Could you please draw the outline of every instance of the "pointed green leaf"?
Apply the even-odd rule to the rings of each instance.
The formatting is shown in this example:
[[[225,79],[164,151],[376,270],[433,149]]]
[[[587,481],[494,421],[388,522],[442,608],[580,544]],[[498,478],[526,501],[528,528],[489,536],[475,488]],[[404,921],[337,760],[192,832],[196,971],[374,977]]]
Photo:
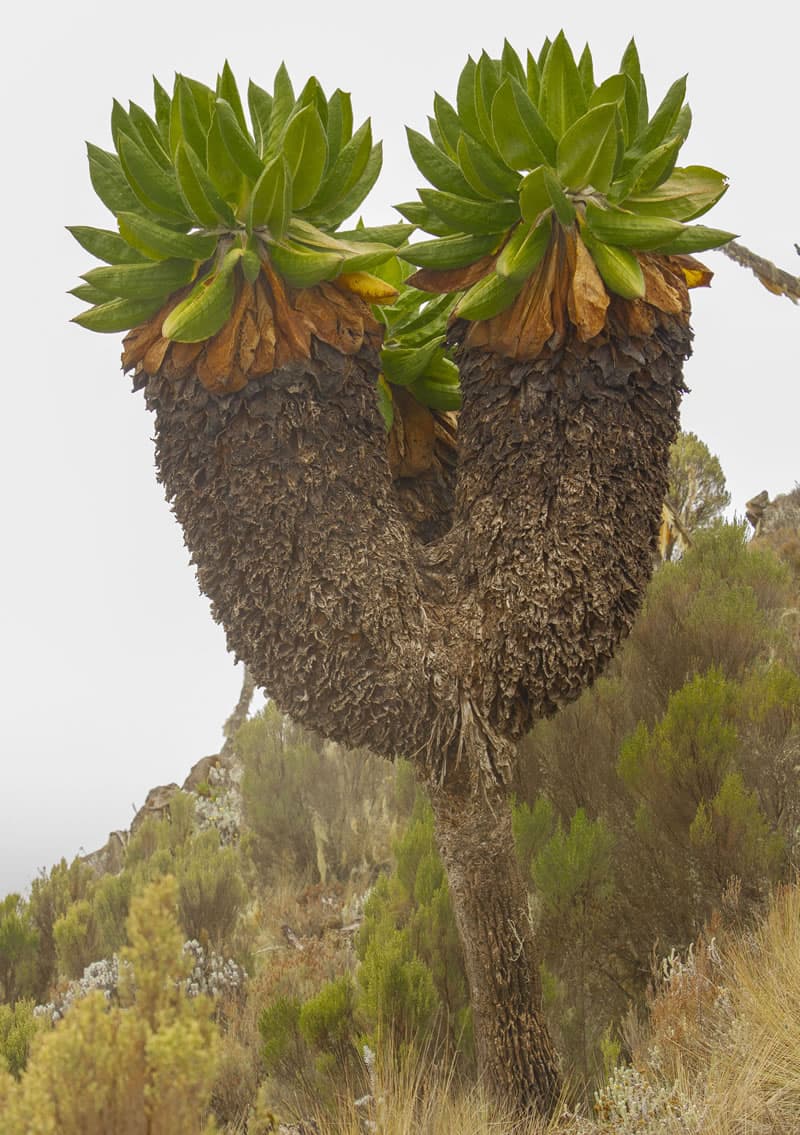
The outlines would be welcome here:
[[[418,168],[425,178],[437,189],[466,197],[475,197],[476,193],[464,176],[456,163],[449,158],[419,132],[406,126],[407,139],[411,154]]]
[[[87,143],[90,177],[95,192],[107,208],[115,214],[122,210],[142,211],[142,205],[139,199],[133,192],[124,174],[121,163],[117,155],[103,150],[91,143]]]
[[[370,119],[367,119],[342,149],[329,171],[324,177],[318,191],[310,205],[315,214],[324,212],[330,208],[335,208],[338,202],[348,195],[365,173],[373,150]]]
[[[519,56],[507,39],[504,39],[504,44],[501,59],[501,64],[503,77],[509,76],[514,78],[519,82],[521,86],[525,87],[526,83],[526,73]]]
[[[607,103],[590,110],[569,128],[559,142],[557,154],[557,172],[562,185],[576,190],[589,186],[604,194],[610,188],[615,166],[619,140],[622,135],[622,124],[616,104]]]
[[[493,100],[501,81],[501,76],[498,65],[483,51],[478,62],[476,74],[477,80],[475,102],[480,132],[477,140],[484,140],[494,149],[495,143],[491,118],[491,109]]]
[[[94,307],[73,317],[71,321],[93,331],[108,333],[123,331],[137,326],[153,316],[162,304],[162,299],[137,300],[125,299],[114,299]]]
[[[686,86],[686,76],[684,75],[673,83],[644,131],[639,134],[630,152],[630,156],[637,157],[647,154],[669,138],[685,98]]]
[[[556,215],[562,226],[566,228],[575,223],[576,217],[575,208],[565,193],[557,178],[546,166],[543,173],[545,184]]]
[[[588,42],[584,47],[583,51],[578,62],[578,71],[585,97],[590,101],[595,88],[593,61]],[[606,98],[601,101],[611,101]],[[591,106],[591,100],[588,105]]]
[[[543,165],[538,167],[526,176],[521,183],[519,194],[519,202],[523,219],[530,225],[537,222],[542,212],[551,208],[552,202],[546,179],[547,167]]]
[[[204,163],[206,156],[206,130],[202,125],[191,89],[183,76],[177,75],[175,81],[170,120],[170,149],[174,159],[179,143],[184,140]]]
[[[532,227],[523,222],[514,231],[498,257],[495,267],[498,276],[514,281],[523,281],[532,274],[542,260],[550,243],[552,231],[551,215],[547,213],[538,224]]]
[[[207,137],[207,170],[211,181],[222,198],[236,210],[239,206],[244,192],[245,178],[239,166],[233,161],[222,131],[220,109],[216,106]]]
[[[381,351],[381,364],[382,370],[387,379],[396,385],[405,386],[422,376],[426,368],[439,348],[439,342],[435,340],[422,347],[409,348],[400,346],[386,346]]]
[[[261,269],[261,261],[256,251],[249,248],[244,251],[241,259],[241,263],[243,274],[250,284],[254,284],[260,275]]]
[[[540,50],[537,60],[537,64],[540,75],[542,73],[548,57],[552,44],[548,36],[546,37]]]
[[[460,75],[457,90],[457,107],[461,128],[477,138],[482,137],[477,108],[477,66],[470,56]]]
[[[521,216],[517,201],[481,202],[434,190],[421,189],[419,193],[424,204],[450,226],[452,232],[493,233],[509,228]]]
[[[519,281],[498,276],[495,272],[491,272],[467,291],[454,310],[454,317],[472,320],[485,320],[493,317],[509,307],[524,286],[524,279]]]
[[[166,338],[180,342],[199,342],[209,338],[222,328],[230,316],[235,294],[234,268],[243,255],[243,249],[237,247],[227,254],[217,272],[212,272],[198,282],[186,298],[169,313],[162,327],[162,335]]]
[[[123,212],[117,217],[120,233],[127,243],[150,258],[156,260],[182,258],[203,261],[209,258],[216,249],[218,240],[217,236],[198,233],[184,234],[163,227],[151,219],[132,213]]]
[[[586,220],[590,233],[603,243],[647,251],[658,248],[664,244],[678,237],[683,227],[680,222],[669,218],[655,216],[645,217],[621,210],[602,208],[589,201],[586,207]]]
[[[206,134],[210,128],[215,109],[216,97],[215,91],[205,84],[190,77],[180,76],[191,96],[197,116],[203,130]]]
[[[534,106],[538,108],[541,91],[541,80],[540,71],[536,60],[530,51],[528,50],[526,64],[526,80],[521,85],[525,90]]]
[[[153,159],[164,169],[169,169],[171,164],[170,157],[163,143],[158,126],[143,109],[134,102],[129,102],[129,118],[145,148]]]
[[[108,296],[103,292],[91,285],[87,284],[82,284],[68,290],[68,294],[72,295],[76,298],[93,305],[103,304],[108,302]]]
[[[624,298],[631,299],[643,298],[645,294],[645,280],[639,263],[634,253],[627,249],[605,244],[592,236],[585,227],[581,234],[604,282],[609,289]]]
[[[216,104],[216,117],[222,137],[231,159],[248,180],[255,182],[261,175],[264,164],[259,156],[251,139],[241,128],[234,110],[224,99],[218,98]]]
[[[382,167],[382,143],[380,142],[372,148],[364,171],[355,183],[336,204],[325,209],[325,219],[329,224],[336,226],[353,214],[360,206],[376,182]]]
[[[458,145],[458,153],[459,163],[466,179],[474,191],[484,198],[497,199],[516,197],[520,181],[520,175],[499,162],[487,145],[473,139],[468,135],[462,133]]]
[[[548,53],[542,74],[542,116],[556,139],[561,139],[569,127],[586,112],[587,102],[576,63],[570,47],[562,30],[556,38]]]
[[[121,133],[118,137],[118,146],[120,159],[125,176],[137,197],[149,210],[167,220],[178,221],[188,220],[187,210],[179,191],[173,170],[165,171],[136,142]]]
[[[683,143],[681,137],[675,137],[644,156],[620,178],[614,182],[609,193],[609,198],[619,203],[623,202],[631,195],[640,195],[667,179],[674,168],[678,153]]]
[[[446,148],[447,155],[452,159],[456,159],[458,139],[463,131],[457,113],[450,103],[437,93],[434,96],[434,112],[439,129]]]
[[[507,79],[499,88],[492,105],[492,118],[494,137],[500,154],[507,165],[516,170],[532,169],[543,163],[554,163],[556,156],[556,142],[537,110],[522,88],[511,79]]]
[[[447,237],[453,234],[453,228],[434,214],[420,201],[399,203],[393,207],[416,227],[423,231],[436,236]]]
[[[670,177],[655,188],[627,198],[624,207],[641,215],[666,216],[682,221],[693,220],[707,212],[724,194],[728,186],[727,177],[715,170],[701,166],[692,166],[681,169],[674,169]]]
[[[292,201],[291,190],[291,176],[284,154],[279,153],[265,167],[253,190],[250,201],[249,226],[251,231],[262,226],[267,226],[273,239],[280,239],[286,231],[291,214]]]
[[[196,265],[190,260],[166,260],[164,261],[116,265],[92,269],[81,276],[86,282],[109,296],[131,299],[150,299],[163,298],[192,280]]]
[[[673,239],[660,246],[658,251],[663,254],[687,254],[719,247],[736,238],[737,234],[700,225],[684,226],[681,233]]]
[[[257,151],[260,157],[264,156],[266,149],[272,110],[272,95],[251,80],[248,86],[248,104]]]
[[[163,147],[167,147],[169,143],[169,125],[171,100],[168,93],[155,76],[153,76],[153,84],[155,115]]]
[[[485,255],[492,252],[502,238],[502,233],[488,234],[460,234],[429,241],[414,242],[401,251],[403,258],[418,266],[440,270],[446,270],[468,266]]]
[[[356,243],[365,242],[379,242],[398,248],[406,242],[414,230],[414,226],[402,223],[377,226],[362,226],[355,229],[345,230],[338,230],[335,235],[337,239],[352,241]]]
[[[344,146],[349,142],[353,135],[353,116],[351,98],[350,94],[338,88],[328,101],[326,132],[328,141],[328,169],[332,167]]]
[[[293,87],[284,63],[281,63],[275,76],[273,92],[273,100],[267,148],[267,152],[273,152],[278,145],[295,105],[295,97]]]
[[[109,264],[140,263],[145,259],[142,254],[135,249],[130,247],[118,233],[86,226],[67,226],[68,230],[81,246],[93,256]]]
[[[645,80],[642,74],[638,52],[635,42],[632,38],[623,55],[620,70],[631,79],[633,92],[629,89],[626,96],[628,103],[628,117],[630,125],[631,136],[635,138],[645,129],[648,121],[648,104]]]
[[[223,99],[231,108],[235,116],[238,125],[242,133],[247,137],[248,129],[241,98],[238,89],[235,78],[227,60],[225,60],[221,74],[218,78],[216,92],[217,97]]]
[[[327,141],[325,130],[316,107],[310,103],[291,119],[283,140],[283,149],[292,181],[292,201],[294,210],[301,210],[312,201],[319,188],[327,161]]]
[[[218,192],[197,155],[184,142],[180,142],[175,153],[175,167],[180,191],[188,207],[198,222],[206,227],[213,228],[220,224],[236,227],[236,218],[230,207]]]

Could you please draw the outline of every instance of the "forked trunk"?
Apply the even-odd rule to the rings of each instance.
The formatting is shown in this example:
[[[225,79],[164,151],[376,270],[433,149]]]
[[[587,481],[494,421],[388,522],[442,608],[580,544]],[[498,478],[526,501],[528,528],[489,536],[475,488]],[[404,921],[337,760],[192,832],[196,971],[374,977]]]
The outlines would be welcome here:
[[[671,273],[670,311],[615,301],[604,329],[585,342],[567,326],[527,362],[464,341],[465,325],[454,327],[463,387],[455,493],[448,478],[395,485],[375,393],[377,327],[346,355],[311,334],[307,355],[290,359],[231,393],[210,393],[192,376],[173,378],[139,364],[138,380],[156,417],[157,463],[207,595],[234,651],[282,709],[330,738],[413,760],[419,779],[431,787],[436,824],[466,958],[481,1069],[490,1091],[521,1109],[551,1110],[559,1092],[557,1064],[542,1016],[537,955],[513,848],[509,807],[516,740],[538,719],[576,697],[600,672],[631,625],[649,577],[682,386],[681,364],[689,352],[688,297],[677,273]]]

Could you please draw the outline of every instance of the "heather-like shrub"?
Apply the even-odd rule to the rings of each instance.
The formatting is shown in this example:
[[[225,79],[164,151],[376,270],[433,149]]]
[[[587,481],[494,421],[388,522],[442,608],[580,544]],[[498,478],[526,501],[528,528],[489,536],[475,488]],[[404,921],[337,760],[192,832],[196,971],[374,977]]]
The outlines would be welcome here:
[[[238,852],[234,848],[221,846],[218,833],[212,828],[195,836],[178,859],[176,867],[179,901],[179,913],[181,924],[188,938],[202,940],[206,937],[216,948],[223,948],[230,940],[246,900],[246,889],[241,875]]]
[[[5,1066],[12,1075],[19,1078],[26,1066],[31,1044],[39,1026],[33,1011],[34,1003],[32,999],[16,1001],[14,1006],[0,1004],[0,1068]]]
[[[109,1006],[101,993],[92,993],[74,1005],[69,1014],[50,1031],[35,1038],[26,1072],[18,1084],[0,1083],[3,1135],[140,1135],[169,1135],[211,1132],[214,1126],[206,1116],[217,1055],[217,1037],[210,1016],[210,1004],[203,998],[186,999],[179,985],[188,964],[182,950],[182,934],[176,918],[176,881],[165,877],[132,902],[128,925],[129,947],[123,952],[125,984],[121,991],[122,1004]]]

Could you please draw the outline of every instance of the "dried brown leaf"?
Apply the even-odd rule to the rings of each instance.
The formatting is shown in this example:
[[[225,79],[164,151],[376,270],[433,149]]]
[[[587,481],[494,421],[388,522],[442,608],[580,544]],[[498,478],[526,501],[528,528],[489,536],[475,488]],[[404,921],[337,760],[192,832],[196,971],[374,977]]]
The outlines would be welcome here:
[[[610,302],[608,294],[592,257],[581,238],[575,236],[575,266],[567,298],[569,315],[577,330],[578,338],[584,343],[599,334],[606,322],[606,313]]]
[[[423,291],[439,294],[462,290],[470,287],[485,276],[494,266],[498,253],[490,253],[466,267],[448,270],[420,269],[406,280],[406,284]]]
[[[662,265],[652,257],[646,256],[640,256],[640,263],[645,283],[645,301],[659,310],[669,314],[676,314],[684,310],[684,300],[679,290],[666,279]]]

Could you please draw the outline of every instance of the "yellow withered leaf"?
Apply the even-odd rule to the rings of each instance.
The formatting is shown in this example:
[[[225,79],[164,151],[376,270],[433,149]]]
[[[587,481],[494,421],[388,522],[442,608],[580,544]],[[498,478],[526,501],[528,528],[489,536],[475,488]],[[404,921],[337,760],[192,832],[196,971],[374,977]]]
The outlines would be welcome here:
[[[684,301],[677,287],[673,287],[667,280],[659,265],[651,257],[643,256],[639,260],[645,283],[645,301],[665,313],[676,314],[684,310]]]
[[[580,340],[586,342],[597,335],[606,324],[606,315],[610,300],[604,284],[592,257],[581,238],[577,235],[575,243],[575,267],[568,294],[567,302],[570,318],[575,326]]]
[[[396,289],[385,281],[365,271],[357,271],[349,273],[342,273],[334,280],[334,286],[357,295],[371,303],[379,305],[389,305],[394,303],[399,294]]]
[[[700,261],[689,255],[676,255],[668,258],[670,265],[678,269],[688,289],[689,288],[710,286],[714,273]]]

